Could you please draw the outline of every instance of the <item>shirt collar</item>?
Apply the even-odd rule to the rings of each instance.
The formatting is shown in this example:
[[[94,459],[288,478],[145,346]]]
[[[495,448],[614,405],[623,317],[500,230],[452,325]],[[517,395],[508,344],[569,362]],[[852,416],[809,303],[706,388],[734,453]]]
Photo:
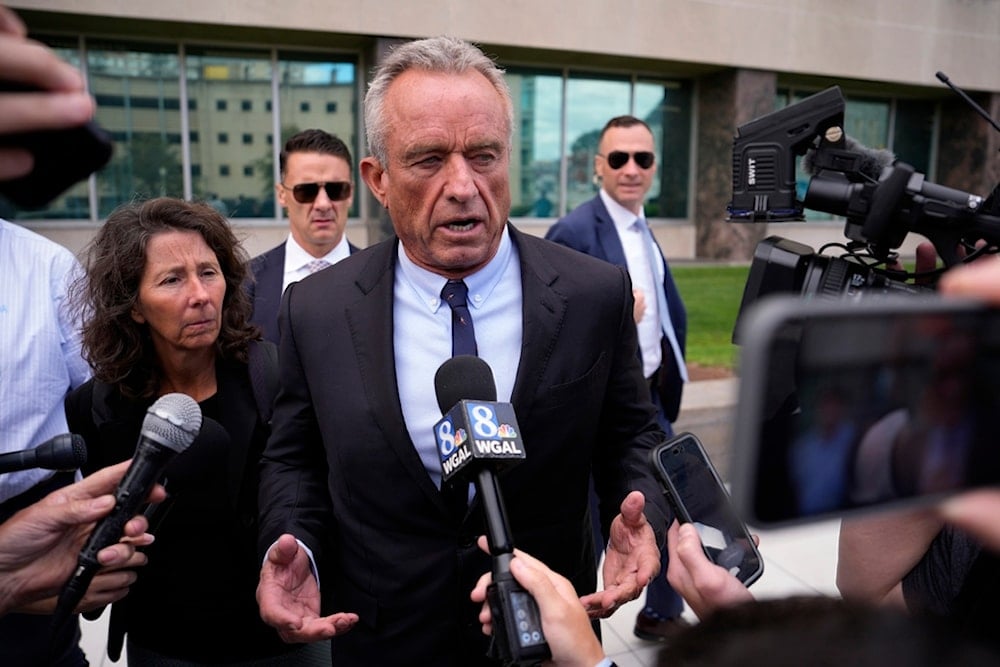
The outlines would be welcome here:
[[[506,225],[502,232],[499,246],[495,255],[484,267],[464,278],[469,294],[468,301],[470,306],[477,309],[482,308],[500,281],[513,255],[512,244]],[[401,276],[418,295],[422,303],[426,305],[431,312],[436,312],[443,303],[440,297],[441,291],[447,281],[444,277],[416,265],[406,254],[401,243],[397,247],[397,266]]]
[[[645,222],[644,208],[637,216],[612,198],[602,187],[599,192],[601,199],[608,211],[616,227],[620,231],[625,231],[631,228],[637,218]]]
[[[310,262],[317,259],[324,259],[332,265],[349,256],[349,244],[345,233],[339,243],[325,255],[321,257],[314,257],[310,254],[297,243],[290,233],[286,243],[286,266],[292,271],[297,271],[303,269]]]

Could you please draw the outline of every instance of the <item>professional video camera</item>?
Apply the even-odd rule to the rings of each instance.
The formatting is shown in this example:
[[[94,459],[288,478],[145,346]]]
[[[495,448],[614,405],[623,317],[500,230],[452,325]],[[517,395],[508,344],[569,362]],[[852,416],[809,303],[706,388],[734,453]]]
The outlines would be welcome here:
[[[842,257],[819,255],[808,246],[772,235],[757,245],[739,312],[762,295],[773,292],[800,293],[804,296],[858,297],[867,292],[922,291],[928,289],[906,281],[914,276],[892,268],[899,247],[909,232],[920,234],[932,242],[947,268],[963,260],[958,247],[966,247],[970,256],[996,250],[1000,242],[1000,186],[987,199],[926,181],[913,167],[897,160],[890,151],[865,148],[844,133],[844,100],[837,85],[739,127],[733,146],[733,198],[727,208],[731,222],[784,222],[804,220],[804,207],[846,217],[844,234],[850,242],[836,245],[845,250]],[[802,156],[802,169],[812,177],[801,202],[796,193],[796,156]],[[987,246],[976,251],[975,243],[985,239]]]

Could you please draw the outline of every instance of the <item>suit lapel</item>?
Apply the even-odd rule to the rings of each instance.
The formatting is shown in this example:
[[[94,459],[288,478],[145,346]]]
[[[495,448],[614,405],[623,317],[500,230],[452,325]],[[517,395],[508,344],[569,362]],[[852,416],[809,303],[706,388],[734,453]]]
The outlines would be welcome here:
[[[622,244],[614,223],[602,200],[598,197],[593,200],[595,216],[597,220],[595,227],[597,236],[604,253],[605,260],[627,269],[627,263]]]
[[[554,287],[559,275],[542,251],[544,242],[528,236],[507,225],[518,249],[521,272],[523,301],[522,308],[523,329],[520,360],[511,399],[517,414],[527,415],[555,349],[559,331],[566,312],[566,300]]]
[[[448,512],[440,493],[427,473],[406,428],[397,388],[393,342],[393,294],[395,258],[397,242],[394,238],[375,247],[355,282],[360,292],[358,300],[348,305],[344,311],[350,326],[352,343],[366,398],[374,413],[379,416],[378,425],[388,443],[404,467],[426,495],[441,506],[442,511]]]

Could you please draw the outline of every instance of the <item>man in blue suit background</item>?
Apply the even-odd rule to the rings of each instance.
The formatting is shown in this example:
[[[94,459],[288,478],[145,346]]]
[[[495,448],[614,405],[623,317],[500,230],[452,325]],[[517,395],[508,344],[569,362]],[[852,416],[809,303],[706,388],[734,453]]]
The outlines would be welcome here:
[[[595,181],[601,185],[598,195],[577,207],[549,229],[546,238],[628,269],[633,285],[636,320],[644,375],[649,379],[652,398],[658,410],[658,421],[668,436],[673,434],[672,423],[678,416],[683,386],[687,378],[684,356],[686,332],[686,311],[666,261],[646,222],[643,205],[656,173],[653,133],[648,125],[634,116],[618,116],[608,121],[601,133],[594,163]],[[684,602],[670,587],[665,577],[658,577],[647,588],[646,605],[636,619],[635,634],[642,638],[657,641],[668,639],[675,630],[687,624],[680,618]],[[662,572],[666,571],[666,546],[662,550]]]
[[[248,287],[253,303],[252,322],[262,328],[265,339],[278,343],[277,313],[283,291],[289,284],[345,258],[358,249],[347,241],[345,230],[353,198],[353,169],[351,153],[345,143],[336,136],[318,129],[300,131],[287,140],[279,157],[280,182],[275,185],[277,200],[288,213],[290,233],[285,242],[252,259],[251,266],[254,280]]]

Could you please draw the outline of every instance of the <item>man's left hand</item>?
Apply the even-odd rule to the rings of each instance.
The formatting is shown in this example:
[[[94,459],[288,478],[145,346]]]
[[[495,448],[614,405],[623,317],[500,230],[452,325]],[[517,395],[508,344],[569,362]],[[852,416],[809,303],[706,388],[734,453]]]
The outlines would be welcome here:
[[[643,512],[645,500],[641,492],[633,491],[622,501],[620,514],[612,521],[609,543],[604,556],[603,574],[604,590],[580,598],[591,618],[607,618],[622,605],[637,598],[659,572],[660,566],[660,553],[657,547],[654,533]]]

